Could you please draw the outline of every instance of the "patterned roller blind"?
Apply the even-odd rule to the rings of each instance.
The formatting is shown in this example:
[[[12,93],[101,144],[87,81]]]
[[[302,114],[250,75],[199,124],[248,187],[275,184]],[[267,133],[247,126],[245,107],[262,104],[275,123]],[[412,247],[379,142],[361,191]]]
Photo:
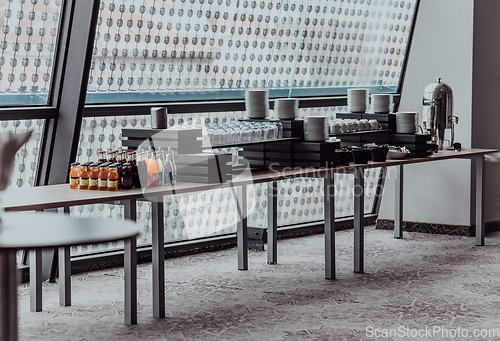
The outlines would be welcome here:
[[[1,0],[0,5],[0,24],[2,28],[0,35],[0,106],[9,105],[20,105],[47,104],[51,82],[60,20],[60,16],[63,0]]]
[[[280,1],[216,0],[106,0],[101,2],[87,99],[89,103],[108,102],[141,102],[171,100],[241,98],[245,87],[269,88],[272,96],[288,96],[292,90],[294,96],[343,94],[349,86],[367,86],[378,92],[394,92],[398,85],[416,1],[378,0],[284,0]]]

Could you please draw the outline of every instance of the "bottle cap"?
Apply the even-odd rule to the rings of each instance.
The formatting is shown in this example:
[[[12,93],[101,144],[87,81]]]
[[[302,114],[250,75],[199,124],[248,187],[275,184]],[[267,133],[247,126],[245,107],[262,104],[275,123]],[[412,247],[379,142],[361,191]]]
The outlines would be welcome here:
[[[163,150],[163,148],[164,147],[160,146],[159,145],[158,150]]]
[[[173,147],[168,147],[168,150],[173,150]]]

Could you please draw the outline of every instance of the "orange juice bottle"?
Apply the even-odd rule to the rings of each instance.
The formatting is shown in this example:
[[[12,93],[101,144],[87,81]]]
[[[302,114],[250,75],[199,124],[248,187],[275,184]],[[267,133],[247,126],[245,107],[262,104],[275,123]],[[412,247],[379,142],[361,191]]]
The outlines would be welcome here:
[[[80,175],[79,180],[79,186],[78,188],[83,190],[84,189],[88,189],[89,187],[89,170],[87,165],[81,165]]]
[[[109,163],[104,163],[99,166],[98,183],[98,190],[102,191],[106,191],[107,190],[107,186],[108,170]]]
[[[77,189],[79,184],[79,168],[80,164],[77,162],[73,163],[71,163],[70,168],[70,175],[69,173],[70,179],[70,189]]]
[[[119,175],[117,165],[114,164],[109,167],[107,182],[107,190],[110,191],[117,191],[119,187]]]
[[[89,189],[92,190],[98,190],[99,170],[98,164],[96,163],[94,163],[89,166],[90,170],[89,177]]]
[[[149,147],[148,158],[148,169],[149,181],[149,185],[153,185],[155,186],[159,184],[159,170],[158,161],[156,156],[156,152],[154,152],[154,148],[151,146]]]

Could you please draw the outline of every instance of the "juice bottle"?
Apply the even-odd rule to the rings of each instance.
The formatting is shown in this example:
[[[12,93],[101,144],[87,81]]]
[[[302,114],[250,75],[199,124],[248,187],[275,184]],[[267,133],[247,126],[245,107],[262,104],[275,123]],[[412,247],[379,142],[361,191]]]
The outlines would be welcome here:
[[[70,179],[70,189],[77,189],[79,184],[79,168],[80,164],[77,162],[73,163],[71,163],[70,168],[70,175],[69,173]]]
[[[99,153],[98,151],[99,157],[99,158],[98,162],[102,164],[103,163],[107,162],[106,156],[106,152],[104,151],[100,151]]]
[[[110,191],[117,191],[119,188],[119,177],[118,168],[116,164],[114,164],[109,166],[109,168],[107,180],[107,190]]]
[[[158,172],[158,183],[159,185],[163,184],[163,176],[164,162],[162,156],[163,149],[161,146],[158,148],[158,152],[155,152],[156,162],[157,160]]]
[[[94,163],[89,166],[90,170],[89,177],[89,190],[98,190],[99,170],[99,165],[98,163]]]
[[[133,185],[133,181],[132,164],[128,162],[123,165],[123,168],[121,178],[122,188],[125,189],[131,189]]]
[[[163,174],[163,180],[164,184],[171,185],[173,184],[172,173],[173,171],[171,159],[171,155],[170,154],[166,154],[166,157],[164,165]]]
[[[139,182],[139,177],[137,163],[137,152],[133,152],[129,158],[130,162],[132,166],[132,182],[134,187],[139,188],[141,187],[140,180]]]
[[[109,163],[104,163],[99,166],[98,183],[98,190],[102,191],[106,191],[107,190],[107,186],[108,170]]]
[[[157,186],[159,181],[158,179],[159,169],[157,157],[156,152],[154,152],[154,149],[151,149],[149,156],[149,167],[150,181],[150,185]]]
[[[152,169],[151,155],[153,148],[154,147],[150,146],[148,147],[148,151],[143,153],[143,160],[145,161],[147,172],[147,185],[150,185],[152,182],[152,172],[151,167]]]
[[[174,184],[176,183],[177,173],[177,168],[174,155],[174,151],[172,147],[168,147],[168,149],[167,151],[170,156],[171,162],[172,172],[171,176],[171,180],[172,184]]]
[[[89,172],[88,165],[81,165],[80,175],[79,180],[79,186],[78,188],[83,190],[89,188]]]
[[[145,157],[145,155],[141,152],[140,148],[137,154],[137,180],[138,180],[135,184],[136,188],[147,187],[148,183],[148,179],[147,164]]]

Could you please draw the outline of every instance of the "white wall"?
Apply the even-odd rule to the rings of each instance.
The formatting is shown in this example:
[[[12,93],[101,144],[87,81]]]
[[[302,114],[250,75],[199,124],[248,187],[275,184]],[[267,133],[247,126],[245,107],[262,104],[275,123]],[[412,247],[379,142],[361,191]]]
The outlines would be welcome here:
[[[500,10],[500,0],[476,0],[474,10],[474,40],[472,102],[472,146],[478,148],[493,148],[500,149],[500,57],[500,45],[497,41],[500,34],[500,22],[498,14]],[[500,164],[492,163],[486,163],[486,194],[485,221],[491,221],[500,220]]]
[[[473,18],[474,0],[421,0],[403,86],[400,111],[417,110],[421,116],[423,91],[427,85],[434,82],[438,76],[454,90],[454,113],[461,120],[456,127],[455,140],[465,147],[471,147],[473,50]],[[405,166],[404,195],[404,210],[403,217],[405,221],[411,221],[460,225],[469,225],[471,220],[470,211],[470,160],[450,160],[423,164]],[[394,178],[390,169],[382,200],[379,219],[394,219]]]

